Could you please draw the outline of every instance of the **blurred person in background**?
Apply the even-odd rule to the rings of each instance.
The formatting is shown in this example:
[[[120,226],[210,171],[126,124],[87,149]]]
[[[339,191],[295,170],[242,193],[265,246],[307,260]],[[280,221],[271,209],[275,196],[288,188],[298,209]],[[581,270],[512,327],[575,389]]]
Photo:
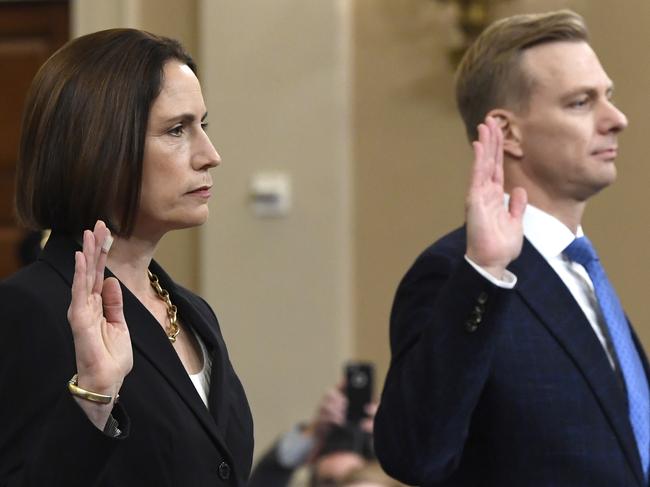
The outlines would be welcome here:
[[[375,460],[357,469],[353,470],[336,483],[336,487],[406,487],[402,483],[388,476],[381,468],[378,462]]]
[[[313,487],[326,487],[342,478],[350,472],[362,467],[374,459],[374,452],[372,448],[372,435],[374,415],[377,408],[376,402],[367,404],[365,409],[368,416],[355,425],[346,422],[348,400],[344,393],[344,383],[327,390],[318,405],[313,418],[309,423],[296,425],[280,437],[270,449],[264,453],[254,467],[248,487],[289,487],[297,471],[305,467],[309,469],[309,485]]]

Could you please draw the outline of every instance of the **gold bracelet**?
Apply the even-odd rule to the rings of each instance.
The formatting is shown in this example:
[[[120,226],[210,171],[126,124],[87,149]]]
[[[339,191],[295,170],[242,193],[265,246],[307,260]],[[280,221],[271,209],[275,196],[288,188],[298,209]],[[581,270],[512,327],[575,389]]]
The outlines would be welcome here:
[[[98,403],[103,404],[108,404],[112,401],[113,397],[109,395],[100,394],[83,389],[78,386],[78,375],[75,373],[68,383],[68,389],[71,394],[89,401]],[[116,404],[119,397],[119,393],[115,400]]]

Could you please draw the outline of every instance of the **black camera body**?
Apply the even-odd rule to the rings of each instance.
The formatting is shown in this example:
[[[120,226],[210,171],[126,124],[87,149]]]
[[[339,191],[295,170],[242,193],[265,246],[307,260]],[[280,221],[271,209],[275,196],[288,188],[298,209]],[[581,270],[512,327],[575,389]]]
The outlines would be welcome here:
[[[365,409],[366,405],[372,401],[374,382],[374,365],[369,362],[350,362],[345,365],[345,393],[348,400],[347,415],[347,422],[355,424],[367,416]]]

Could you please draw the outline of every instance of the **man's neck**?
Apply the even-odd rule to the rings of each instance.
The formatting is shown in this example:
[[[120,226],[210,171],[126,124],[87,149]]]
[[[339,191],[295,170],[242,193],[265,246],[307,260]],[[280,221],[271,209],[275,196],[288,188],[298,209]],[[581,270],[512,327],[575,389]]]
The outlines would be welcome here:
[[[525,188],[528,196],[528,203],[537,208],[554,217],[561,222],[575,234],[582,221],[582,217],[586,207],[586,201],[577,201],[573,199],[563,198],[548,194],[535,188]]]

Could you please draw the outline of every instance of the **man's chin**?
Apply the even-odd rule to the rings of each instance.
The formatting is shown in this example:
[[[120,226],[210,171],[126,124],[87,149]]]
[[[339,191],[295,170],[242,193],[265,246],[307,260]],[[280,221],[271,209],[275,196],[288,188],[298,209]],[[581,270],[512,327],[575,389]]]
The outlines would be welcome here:
[[[597,194],[610,186],[615,183],[616,179],[616,172],[610,177],[602,178],[597,181],[592,182],[589,186],[589,188],[585,190],[582,200],[585,201],[591,197]]]

